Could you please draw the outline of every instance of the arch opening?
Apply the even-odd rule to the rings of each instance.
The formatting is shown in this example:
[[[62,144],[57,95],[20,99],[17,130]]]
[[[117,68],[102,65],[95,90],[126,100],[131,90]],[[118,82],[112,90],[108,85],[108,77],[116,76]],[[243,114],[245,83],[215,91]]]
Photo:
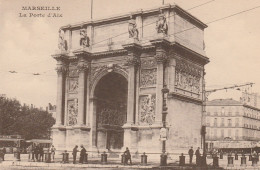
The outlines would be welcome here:
[[[120,149],[124,146],[123,140],[124,142],[124,131],[122,127],[126,123],[127,109],[127,105],[128,83],[125,77],[120,74],[113,72],[107,74],[99,80],[95,89],[94,94],[96,101],[96,144],[97,148],[103,149],[114,150]]]

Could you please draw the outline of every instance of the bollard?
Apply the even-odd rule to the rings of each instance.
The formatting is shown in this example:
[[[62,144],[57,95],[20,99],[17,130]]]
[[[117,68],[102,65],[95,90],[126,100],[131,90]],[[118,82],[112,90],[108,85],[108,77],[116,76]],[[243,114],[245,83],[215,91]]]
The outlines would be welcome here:
[[[238,155],[239,154],[235,153],[235,160],[238,160]]]
[[[229,167],[233,167],[234,166],[233,162],[233,158],[235,157],[228,156],[228,165]]]
[[[213,158],[213,167],[219,167],[219,157],[215,156]]]
[[[223,153],[221,151],[220,155],[220,159],[223,159]]]
[[[241,166],[246,167],[246,159],[245,155],[242,155],[241,160]]]
[[[145,155],[145,151],[142,156],[141,154],[141,165],[146,166],[147,164],[147,155]]]
[[[160,162],[160,166],[167,166],[167,154],[164,153],[160,155],[160,159],[161,157]]]
[[[46,152],[45,155],[45,162],[47,163],[51,163],[51,152]]]
[[[250,153],[249,157],[249,161],[252,161],[252,155]]]
[[[255,166],[253,167],[257,166],[257,157],[253,157],[252,160],[252,166]]]
[[[105,151],[104,151],[102,155],[101,153],[101,162],[102,164],[106,164],[107,162],[107,155]]]
[[[86,152],[83,159],[83,164],[87,164],[88,162],[88,154]]]
[[[184,157],[183,152],[180,157],[179,155],[179,164],[180,166],[184,166],[185,164],[185,155]]]
[[[69,163],[69,153],[67,153],[66,149],[64,153],[61,154],[63,155],[62,162],[65,163]]]
[[[121,163],[124,164],[125,164],[126,160],[125,158],[125,154],[122,154],[121,157]]]

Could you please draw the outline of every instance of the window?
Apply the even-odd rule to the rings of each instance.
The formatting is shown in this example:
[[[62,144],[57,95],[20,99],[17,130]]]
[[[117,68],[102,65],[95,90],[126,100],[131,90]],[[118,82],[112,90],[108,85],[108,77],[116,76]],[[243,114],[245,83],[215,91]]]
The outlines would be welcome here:
[[[214,126],[217,126],[217,118],[214,118]]]
[[[231,127],[232,125],[232,119],[228,119],[228,126]]]
[[[217,116],[218,116],[218,112],[214,112],[214,115]]]
[[[240,130],[236,129],[235,134],[236,139],[238,139],[239,138],[238,133],[239,135],[239,131]]]
[[[225,110],[223,106],[221,109],[221,116],[225,116]]]
[[[224,129],[221,129],[221,138],[224,138]]]
[[[224,118],[221,118],[221,126],[224,126]]]
[[[236,118],[235,121],[235,126],[238,127],[239,125],[239,118]]]
[[[228,129],[228,137],[232,138],[231,137],[231,129]]]
[[[217,138],[217,129],[214,129],[214,137]]]

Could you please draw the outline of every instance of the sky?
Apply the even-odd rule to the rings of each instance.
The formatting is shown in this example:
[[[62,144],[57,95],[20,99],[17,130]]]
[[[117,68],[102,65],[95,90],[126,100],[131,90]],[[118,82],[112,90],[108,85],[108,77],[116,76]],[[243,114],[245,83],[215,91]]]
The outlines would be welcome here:
[[[7,97],[15,98],[21,101],[21,103],[33,104],[38,107],[46,107],[48,103],[56,104],[57,81],[55,68],[56,62],[51,56],[57,50],[58,38],[58,31],[61,26],[90,20],[90,0],[0,0],[0,94],[6,94]],[[206,53],[210,60],[210,63],[206,65],[206,85],[207,89],[211,89],[225,87],[236,84],[238,85],[249,82],[255,83],[250,91],[260,93],[260,50],[259,46],[260,36],[260,0],[254,0],[164,0],[165,4],[171,3],[175,3],[184,9],[188,9],[206,3],[206,4],[187,11],[205,23],[209,23],[204,35],[206,48]],[[93,19],[104,18],[113,15],[123,14],[128,12],[160,6],[163,0],[93,0]],[[20,17],[20,13],[26,13],[22,10],[22,6],[59,6],[61,10],[57,12],[63,15],[61,17]],[[234,90],[228,90],[228,92],[224,91],[213,93],[209,96],[209,99],[220,98],[232,98]],[[212,23],[210,22],[255,7],[259,8]],[[37,11],[33,11],[35,14],[48,12]],[[13,70],[18,73],[13,74],[8,72]],[[40,73],[41,75],[36,76],[31,73]]]

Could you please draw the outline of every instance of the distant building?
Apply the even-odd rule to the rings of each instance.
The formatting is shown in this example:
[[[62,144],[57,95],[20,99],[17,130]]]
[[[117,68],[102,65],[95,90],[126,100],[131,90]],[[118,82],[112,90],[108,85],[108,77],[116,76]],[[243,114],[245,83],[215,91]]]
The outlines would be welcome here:
[[[259,141],[260,139],[260,109],[256,107],[252,106],[247,103],[241,101],[245,100],[238,101],[231,99],[215,99],[217,100],[208,101],[206,104],[206,147],[210,150],[214,148],[253,148],[260,145]],[[242,98],[243,99],[245,95],[243,93]]]
[[[56,118],[56,105],[52,105],[50,102],[46,108],[46,111],[51,114],[54,119]]]

